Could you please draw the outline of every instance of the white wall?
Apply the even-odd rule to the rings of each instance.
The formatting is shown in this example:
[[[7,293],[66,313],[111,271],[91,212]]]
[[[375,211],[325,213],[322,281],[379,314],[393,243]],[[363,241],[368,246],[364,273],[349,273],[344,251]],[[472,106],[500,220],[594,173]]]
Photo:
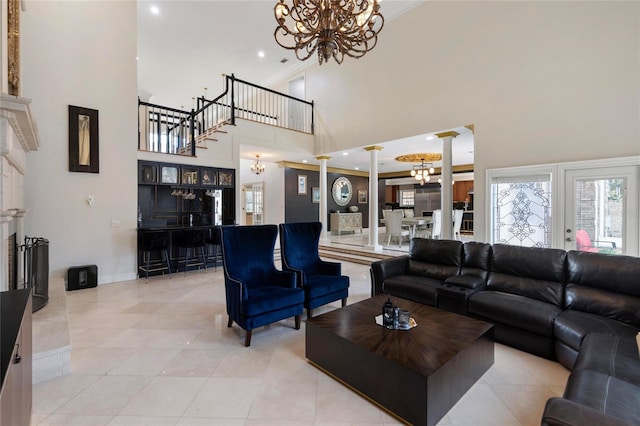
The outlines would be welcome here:
[[[384,26],[376,48],[360,59],[345,58],[342,65],[331,63],[309,67],[305,72],[307,97],[316,101],[316,154],[372,144],[473,123],[475,127],[475,184],[476,238],[484,241],[485,170],[489,168],[638,155],[640,151],[640,2],[448,2],[428,1]]]
[[[137,139],[136,48],[136,3],[132,1],[78,2],[61,1],[26,2],[27,11],[21,15],[21,42],[23,78],[23,96],[32,98],[34,114],[37,120],[41,139],[41,149],[28,156],[28,168],[34,172],[28,175],[25,182],[25,202],[28,213],[25,219],[25,233],[30,236],[38,236],[50,239],[50,271],[54,277],[65,276],[68,267],[89,264],[98,264],[99,283],[135,278],[136,260],[136,240],[137,182],[136,161]],[[68,104],[99,110],[100,174],[74,173],[68,171]],[[87,204],[89,194],[96,199],[92,207]],[[112,220],[119,221],[120,227],[112,227]]]

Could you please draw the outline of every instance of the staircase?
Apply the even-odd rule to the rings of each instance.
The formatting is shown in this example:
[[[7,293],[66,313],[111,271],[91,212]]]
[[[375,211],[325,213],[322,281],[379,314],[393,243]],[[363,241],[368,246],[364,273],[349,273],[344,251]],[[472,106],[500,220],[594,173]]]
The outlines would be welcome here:
[[[197,98],[197,108],[187,111],[153,104],[139,100],[139,132],[138,149],[144,151],[195,156],[197,148],[207,149],[207,141],[217,141],[219,134],[228,133],[223,129],[228,125],[235,125],[236,118],[266,124],[277,127],[313,134],[313,103],[238,79],[232,76],[225,76],[225,91],[214,99]]]
[[[207,129],[201,133],[196,137],[196,148],[201,148],[206,149],[207,147],[206,145],[207,141],[218,141],[215,134],[227,134],[228,132],[222,129],[231,122],[228,120],[222,120],[213,126]]]
[[[325,245],[319,244],[319,253],[322,259],[332,259],[366,265],[369,265],[373,262],[391,258],[396,256],[388,254],[379,253],[362,250]],[[397,255],[402,255],[406,253],[400,253]]]

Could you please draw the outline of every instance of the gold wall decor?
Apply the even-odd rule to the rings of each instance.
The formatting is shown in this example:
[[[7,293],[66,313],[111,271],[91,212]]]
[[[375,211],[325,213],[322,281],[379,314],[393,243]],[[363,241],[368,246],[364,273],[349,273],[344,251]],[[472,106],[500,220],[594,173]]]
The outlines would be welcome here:
[[[7,33],[8,59],[8,94],[15,96],[20,96],[20,66],[19,35],[19,22],[20,0],[8,0],[8,29]]]

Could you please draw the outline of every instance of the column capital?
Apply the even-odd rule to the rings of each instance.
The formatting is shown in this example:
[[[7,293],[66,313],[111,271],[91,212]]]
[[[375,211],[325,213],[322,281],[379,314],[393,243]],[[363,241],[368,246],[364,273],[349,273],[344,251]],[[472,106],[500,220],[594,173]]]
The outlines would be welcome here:
[[[464,127],[470,130],[472,133],[473,135],[475,132],[475,125],[473,124],[468,124],[470,125],[465,125]]]
[[[449,137],[455,137],[459,135],[460,134],[454,131],[446,131],[448,132],[436,133],[435,135],[438,139]]]
[[[375,146],[371,146],[363,148],[366,151],[379,151],[383,149],[383,147],[373,145]]]
[[[328,156],[322,155],[320,156],[319,156],[314,157],[318,160],[328,160],[332,157]]]

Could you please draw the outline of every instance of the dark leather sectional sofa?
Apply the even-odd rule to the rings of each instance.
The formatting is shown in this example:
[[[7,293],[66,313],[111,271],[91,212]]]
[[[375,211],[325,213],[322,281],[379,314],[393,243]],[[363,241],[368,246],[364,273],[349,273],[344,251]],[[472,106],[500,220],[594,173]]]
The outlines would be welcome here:
[[[576,251],[522,247],[508,245],[413,238],[410,245],[409,255],[375,262],[371,265],[372,295],[386,293],[484,320],[495,324],[495,341],[556,361],[572,370],[563,398],[553,398],[548,401],[542,420],[542,425],[617,425],[640,424],[640,363],[636,335],[640,330],[640,258]]]

